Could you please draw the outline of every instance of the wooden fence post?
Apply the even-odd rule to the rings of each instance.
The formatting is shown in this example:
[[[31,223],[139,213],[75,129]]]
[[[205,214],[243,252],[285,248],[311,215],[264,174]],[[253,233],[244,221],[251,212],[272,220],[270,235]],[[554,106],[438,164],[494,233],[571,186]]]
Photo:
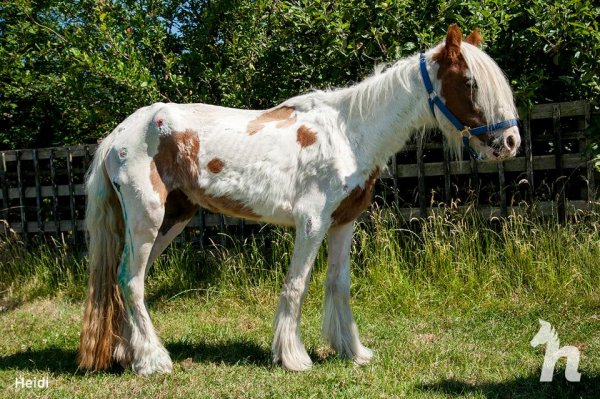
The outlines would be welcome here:
[[[70,214],[71,220],[71,226],[73,237],[73,242],[76,243],[78,242],[78,235],[76,214],[75,207],[74,189],[73,178],[72,155],[71,147],[67,147],[66,161],[67,169],[67,173],[69,193]]]
[[[25,186],[23,181],[22,170],[22,166],[21,159],[22,153],[19,149],[14,153],[16,154],[17,172],[17,178],[19,197],[19,202],[20,218],[22,227],[23,237],[24,242],[28,240],[27,234],[28,232],[28,226],[25,209]]]
[[[418,188],[419,210],[421,218],[427,218],[426,196],[425,175],[423,153],[423,136],[417,138],[417,168]]]
[[[52,194],[52,208],[53,218],[55,225],[55,230],[57,238],[61,236],[61,231],[60,224],[61,222],[59,214],[58,205],[58,189],[56,181],[55,153],[54,149],[50,149],[49,160],[51,182]]]
[[[554,145],[555,163],[555,167],[557,171],[558,177],[555,183],[555,189],[554,196],[557,203],[557,213],[559,221],[564,222],[566,218],[565,208],[566,206],[565,186],[566,188],[563,166],[563,158],[561,128],[560,119],[561,115],[560,106],[559,104],[554,104],[552,117],[553,121]]]
[[[535,197],[534,184],[533,152],[532,148],[531,127],[531,116],[529,112],[524,121],[524,136],[523,141],[525,153],[526,170],[526,174],[528,183],[528,198],[525,199],[530,203],[533,202]]]
[[[507,203],[505,182],[504,165],[504,161],[500,161],[498,164],[498,176],[499,180],[500,200],[500,213],[501,217],[507,217],[508,215]]]
[[[4,153],[0,153],[0,183],[2,186],[2,202],[4,218],[7,222],[9,218],[9,193],[7,181],[6,176],[6,158]]]
[[[38,229],[38,233],[42,238],[45,231],[44,221],[42,215],[42,197],[40,179],[40,171],[39,164],[38,153],[37,149],[33,149],[33,157],[35,177],[36,204],[37,209],[36,212],[36,216]]]
[[[587,156],[586,154],[587,164],[586,172],[587,176],[587,199],[589,207],[591,208],[594,201],[596,195],[595,180],[595,167],[592,155],[588,148],[586,148]],[[584,129],[589,129],[591,117],[590,112],[590,103],[586,101],[584,112]],[[589,147],[590,143],[589,138],[586,138],[585,141],[586,147]]]

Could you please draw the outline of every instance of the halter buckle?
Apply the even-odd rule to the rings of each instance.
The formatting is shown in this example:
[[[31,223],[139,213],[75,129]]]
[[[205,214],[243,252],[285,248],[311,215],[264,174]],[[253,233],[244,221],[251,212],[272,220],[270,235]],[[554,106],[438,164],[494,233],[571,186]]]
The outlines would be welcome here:
[[[459,133],[463,136],[462,137],[467,139],[468,140],[473,136],[471,133],[471,128],[467,126],[463,127],[465,128]]]

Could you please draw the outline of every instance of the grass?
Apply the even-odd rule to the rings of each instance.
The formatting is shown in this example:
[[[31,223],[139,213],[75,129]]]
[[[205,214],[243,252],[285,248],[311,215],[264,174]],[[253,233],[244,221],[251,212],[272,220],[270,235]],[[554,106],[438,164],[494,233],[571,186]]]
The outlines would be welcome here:
[[[405,397],[428,398],[465,397],[481,398],[526,397],[600,397],[600,215],[580,215],[566,225],[552,220],[531,220],[517,215],[490,225],[472,212],[461,214],[451,208],[412,225],[411,230],[387,208],[376,208],[357,228],[353,249],[353,309],[365,344],[377,352],[373,363],[360,369],[334,355],[320,338],[320,321],[326,265],[326,247],[318,255],[303,314],[302,337],[316,366],[306,373],[291,373],[270,364],[271,324],[278,299],[278,293],[293,246],[292,233],[276,229],[265,236],[240,240],[229,239],[226,246],[215,246],[202,250],[189,245],[177,245],[169,249],[151,271],[147,284],[148,305],[155,324],[175,363],[174,374],[141,378],[119,368],[99,373],[82,373],[76,369],[75,359],[85,285],[85,258],[62,244],[49,245],[32,251],[16,243],[5,243],[0,250],[0,397]],[[559,362],[553,383],[538,382],[544,351],[543,347],[532,348],[528,341],[537,333],[539,317],[554,324],[562,344],[580,347],[582,382],[573,384],[564,380],[564,361]],[[15,378],[49,378],[49,389],[15,389]]]

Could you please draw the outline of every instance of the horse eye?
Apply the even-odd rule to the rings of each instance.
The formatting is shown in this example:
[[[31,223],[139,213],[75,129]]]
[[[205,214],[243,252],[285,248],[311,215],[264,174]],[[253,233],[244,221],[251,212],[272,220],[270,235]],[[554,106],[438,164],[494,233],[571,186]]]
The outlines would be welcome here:
[[[478,88],[477,83],[474,79],[468,79],[465,83],[466,86],[473,90]]]

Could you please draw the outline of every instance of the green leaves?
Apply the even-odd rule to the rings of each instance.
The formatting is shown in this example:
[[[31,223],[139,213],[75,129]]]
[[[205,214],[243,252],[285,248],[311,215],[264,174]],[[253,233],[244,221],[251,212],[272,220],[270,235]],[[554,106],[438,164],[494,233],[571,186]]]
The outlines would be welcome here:
[[[0,147],[36,147],[95,141],[110,131],[125,117],[137,108],[156,101],[201,102],[242,108],[267,108],[294,95],[314,89],[349,85],[369,75],[376,64],[393,62],[399,58],[427,48],[442,40],[449,23],[458,22],[466,35],[477,25],[485,38],[484,47],[498,62],[512,82],[519,106],[525,107],[537,102],[590,99],[597,104],[600,87],[598,60],[600,56],[600,8],[591,0],[529,0],[526,4],[501,0],[408,0],[378,1],[356,0],[334,1],[329,0],[297,1],[238,0],[223,2],[166,0],[146,2],[128,1],[63,0],[52,2],[16,0],[2,4],[0,10],[0,123]]]

